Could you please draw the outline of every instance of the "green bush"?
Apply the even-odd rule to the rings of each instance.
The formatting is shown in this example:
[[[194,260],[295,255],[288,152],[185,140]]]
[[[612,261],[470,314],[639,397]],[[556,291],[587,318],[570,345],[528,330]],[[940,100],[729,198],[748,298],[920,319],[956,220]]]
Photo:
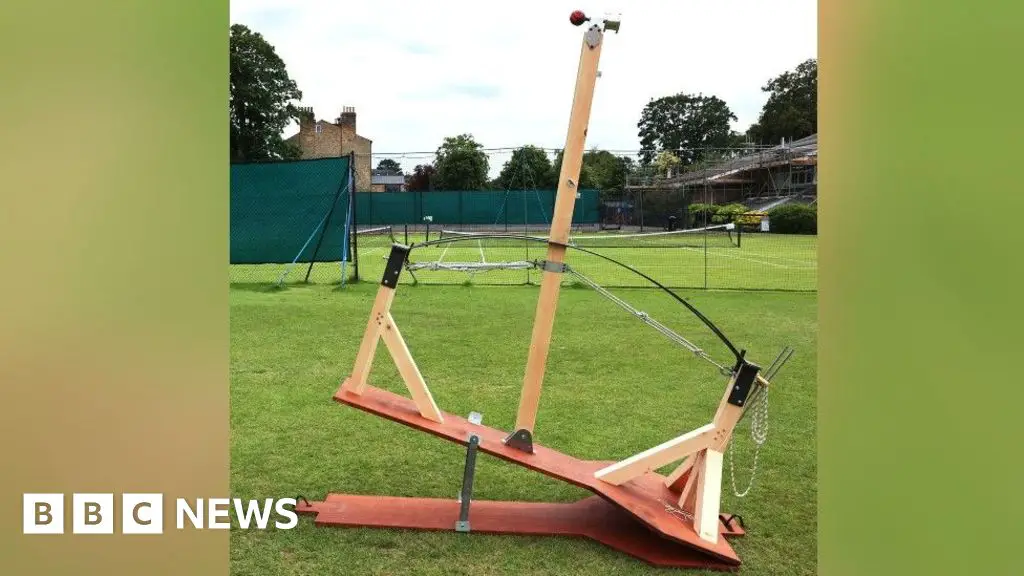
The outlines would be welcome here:
[[[742,214],[746,213],[749,209],[741,203],[734,203],[719,207],[712,218],[711,222],[714,224],[721,224],[733,222]]]
[[[770,231],[775,233],[792,234],[817,234],[817,215],[816,210],[813,206],[789,203],[772,209],[768,212]]]
[[[688,209],[691,217],[689,220],[697,225],[703,225],[704,223],[711,222],[719,207],[713,204],[695,203],[689,205]]]

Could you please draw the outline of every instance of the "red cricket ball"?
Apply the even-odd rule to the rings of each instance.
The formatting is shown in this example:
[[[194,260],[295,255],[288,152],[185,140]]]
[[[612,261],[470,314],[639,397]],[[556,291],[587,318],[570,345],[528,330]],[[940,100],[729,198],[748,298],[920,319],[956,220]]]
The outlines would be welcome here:
[[[570,21],[573,25],[578,26],[582,24],[588,20],[588,19],[582,10],[576,10],[571,13],[570,17]]]

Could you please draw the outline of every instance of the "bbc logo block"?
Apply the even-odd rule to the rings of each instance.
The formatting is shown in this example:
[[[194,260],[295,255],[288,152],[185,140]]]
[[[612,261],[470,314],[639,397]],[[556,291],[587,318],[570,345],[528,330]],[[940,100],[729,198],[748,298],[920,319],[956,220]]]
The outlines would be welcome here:
[[[163,534],[163,494],[124,494],[122,498],[122,534]]]
[[[72,494],[72,512],[73,534],[113,534],[114,530],[113,512],[114,502],[114,494],[95,494],[91,493],[83,494]]]
[[[113,534],[118,516],[114,495],[109,493],[72,493],[70,514],[65,514],[65,495],[53,493],[33,493],[23,495],[23,534],[63,534],[65,530],[65,518],[70,517],[72,534]],[[163,534],[163,494],[121,494],[120,507],[120,525],[122,534]]]
[[[37,494],[23,494],[23,533],[28,534],[64,534],[64,494],[35,493]]]
[[[23,495],[23,534],[64,534],[67,528],[74,534],[114,534],[117,524],[121,534],[163,534],[165,526],[164,495],[159,493],[123,493],[119,498],[110,493],[73,493],[68,500],[65,494],[53,493],[31,493]],[[179,498],[168,500],[168,526],[180,531],[187,528],[225,530],[231,529],[234,521],[240,529],[254,529],[265,530],[272,526],[277,529],[288,530],[297,527],[296,498],[250,500],[246,501],[238,498],[199,498],[193,500]]]

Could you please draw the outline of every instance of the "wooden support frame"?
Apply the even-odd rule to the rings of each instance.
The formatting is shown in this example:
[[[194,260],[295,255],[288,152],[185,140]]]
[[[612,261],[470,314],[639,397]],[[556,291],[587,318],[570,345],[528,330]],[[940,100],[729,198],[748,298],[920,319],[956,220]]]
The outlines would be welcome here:
[[[443,422],[443,417],[412,356],[390,311],[395,294],[399,272],[409,250],[406,246],[394,245],[384,276],[377,293],[352,372],[342,383],[340,391],[361,395],[367,387],[369,372],[373,362],[378,344],[382,340],[391,356],[419,412],[424,418],[439,423]]]
[[[599,470],[594,474],[595,478],[616,486],[621,486],[655,469],[681,459],[686,458],[664,481],[665,486],[680,492],[679,507],[694,516],[694,529],[702,539],[715,544],[719,538],[717,527],[720,506],[723,454],[731,438],[733,430],[744,412],[747,398],[752,386],[766,386],[769,382],[758,373],[759,366],[741,361],[730,379],[712,422],[666,442]]]

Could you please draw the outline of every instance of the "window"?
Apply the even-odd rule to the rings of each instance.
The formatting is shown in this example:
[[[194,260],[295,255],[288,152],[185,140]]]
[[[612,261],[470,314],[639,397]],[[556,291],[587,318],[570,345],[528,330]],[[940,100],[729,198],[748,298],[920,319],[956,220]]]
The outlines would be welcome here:
[[[323,126],[319,123],[315,125],[315,132],[318,134],[323,132]]]

